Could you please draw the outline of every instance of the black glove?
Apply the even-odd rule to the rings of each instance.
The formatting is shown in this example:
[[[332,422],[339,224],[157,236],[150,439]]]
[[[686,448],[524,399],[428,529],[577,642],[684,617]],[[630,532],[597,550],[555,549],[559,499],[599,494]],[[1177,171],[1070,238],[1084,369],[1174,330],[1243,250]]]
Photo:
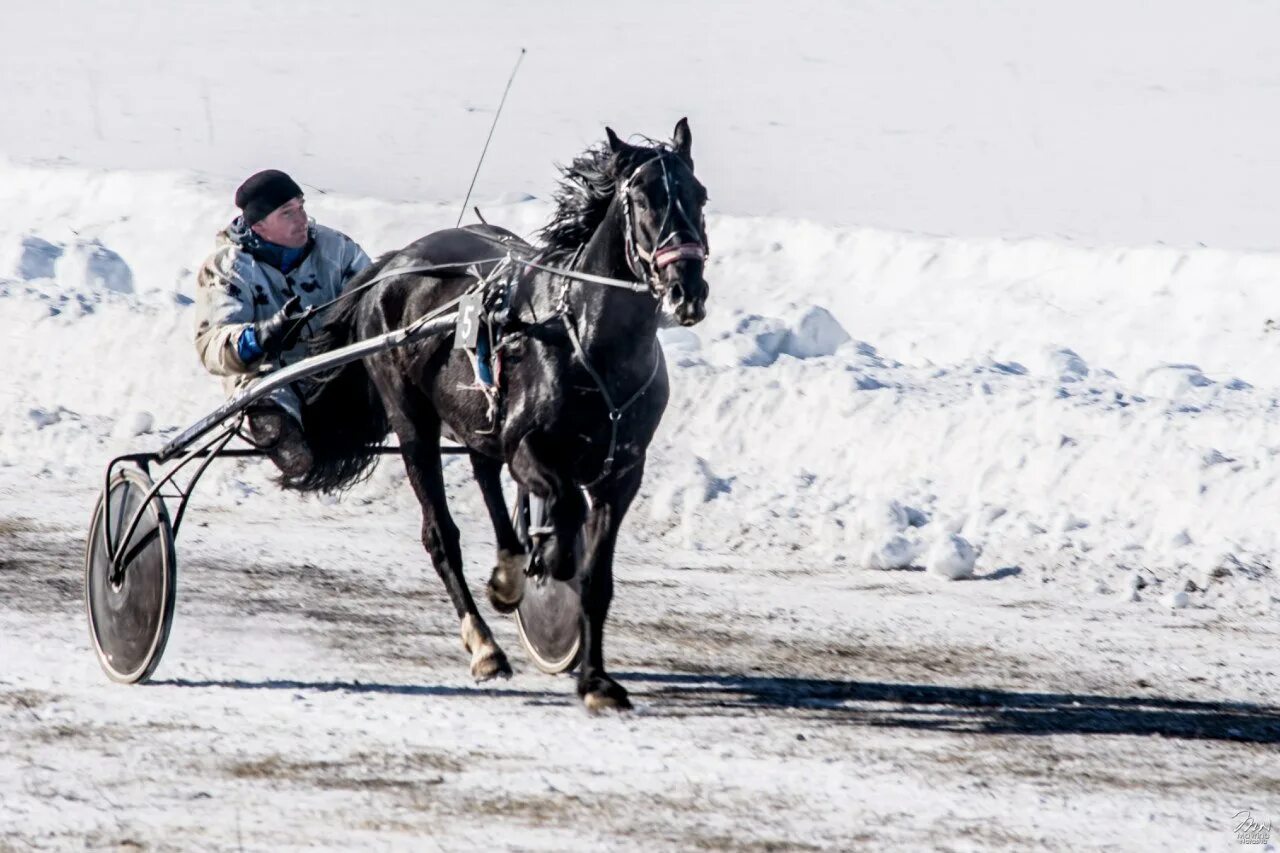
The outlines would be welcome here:
[[[506,321],[507,297],[506,287],[500,285],[488,287],[482,292],[481,297],[485,317],[499,325],[503,325]]]
[[[299,296],[295,295],[285,302],[281,309],[265,320],[255,323],[254,328],[257,345],[267,358],[275,359],[283,352],[292,348],[296,343],[310,315],[310,311],[301,308]]]

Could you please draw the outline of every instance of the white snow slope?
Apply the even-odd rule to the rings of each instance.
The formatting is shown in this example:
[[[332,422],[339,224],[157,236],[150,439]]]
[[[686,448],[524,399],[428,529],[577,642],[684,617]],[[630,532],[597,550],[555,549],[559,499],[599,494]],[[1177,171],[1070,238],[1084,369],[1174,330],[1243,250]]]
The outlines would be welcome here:
[[[978,568],[1018,566],[1057,573],[1086,589],[1115,587],[1119,573],[1147,569],[1174,583],[1225,568],[1271,565],[1280,546],[1268,516],[1280,430],[1273,413],[1280,339],[1257,310],[1280,271],[1280,256],[1162,248],[1088,250],[1037,240],[931,238],[784,220],[713,216],[712,314],[699,328],[665,332],[676,393],[655,449],[642,505],[656,534],[684,547],[800,549],[805,558],[859,565],[914,561],[936,542],[956,532],[981,549]],[[4,168],[0,204],[9,219],[0,249],[1,332],[22,345],[9,348],[0,396],[0,449],[7,464],[43,466],[59,476],[89,477],[112,451],[155,444],[217,403],[217,386],[196,364],[191,339],[191,271],[208,247],[211,228],[229,217],[230,185],[165,173],[102,172],[11,166]],[[327,195],[313,201],[314,214],[380,253],[452,221],[448,206],[399,204]],[[529,234],[546,217],[548,207],[536,201],[489,208],[487,217]],[[388,465],[370,489],[392,488],[395,466]]]

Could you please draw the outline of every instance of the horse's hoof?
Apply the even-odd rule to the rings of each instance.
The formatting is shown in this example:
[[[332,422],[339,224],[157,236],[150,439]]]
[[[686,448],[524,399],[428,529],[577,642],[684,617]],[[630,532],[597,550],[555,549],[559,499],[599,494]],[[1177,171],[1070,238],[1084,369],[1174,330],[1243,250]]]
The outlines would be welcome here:
[[[507,598],[507,591],[495,586],[492,580],[486,586],[486,594],[491,605],[499,614],[508,615],[516,611],[522,600],[522,594],[512,599]]]
[[[510,614],[516,610],[523,598],[525,578],[524,565],[527,560],[527,555],[504,552],[499,552],[498,561],[486,586],[486,594],[491,605],[501,614]]]
[[[619,684],[611,680],[606,681],[601,680],[582,692],[581,696],[587,711],[592,714],[613,711],[627,711],[632,709],[632,705],[628,697],[627,691]]]
[[[470,667],[471,674],[477,683],[491,680],[495,678],[510,678],[513,673],[512,669],[505,655],[500,649],[495,648],[487,653],[473,660]]]

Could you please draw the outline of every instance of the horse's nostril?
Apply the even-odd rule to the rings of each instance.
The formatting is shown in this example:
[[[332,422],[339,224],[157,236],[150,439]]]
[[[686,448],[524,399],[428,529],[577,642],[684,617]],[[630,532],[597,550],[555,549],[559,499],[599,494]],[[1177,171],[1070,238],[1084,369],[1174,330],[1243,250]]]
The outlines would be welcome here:
[[[684,291],[682,286],[678,283],[672,285],[670,292],[671,299],[676,303],[684,302]]]

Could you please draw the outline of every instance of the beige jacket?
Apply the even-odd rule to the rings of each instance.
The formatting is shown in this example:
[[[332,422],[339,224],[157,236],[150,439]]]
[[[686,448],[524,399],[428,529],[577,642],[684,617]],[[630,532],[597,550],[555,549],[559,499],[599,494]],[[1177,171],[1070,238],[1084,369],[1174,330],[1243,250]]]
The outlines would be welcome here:
[[[197,277],[195,344],[202,365],[213,374],[224,377],[223,384],[228,394],[234,393],[264,369],[291,364],[307,356],[306,344],[315,329],[315,321],[303,332],[297,345],[281,355],[278,364],[244,363],[238,356],[236,346],[241,333],[247,326],[272,316],[292,295],[300,295],[303,308],[322,304],[336,298],[347,280],[370,264],[370,259],[356,243],[341,232],[312,223],[312,249],[298,266],[286,274],[255,257],[248,248],[256,238],[237,220],[218,234],[216,249],[203,264]],[[297,415],[296,403],[280,400]]]

